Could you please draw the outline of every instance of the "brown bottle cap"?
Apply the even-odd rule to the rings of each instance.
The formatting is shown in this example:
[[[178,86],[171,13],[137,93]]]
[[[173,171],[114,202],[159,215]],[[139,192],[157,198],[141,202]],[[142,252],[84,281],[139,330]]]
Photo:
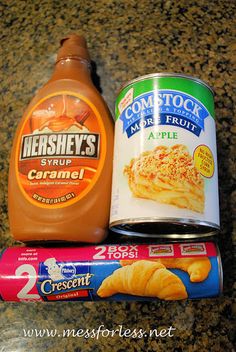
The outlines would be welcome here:
[[[90,58],[85,38],[83,36],[75,34],[69,34],[68,36],[60,40],[61,47],[58,52],[57,59],[57,61],[61,60],[61,59],[77,57],[85,60],[89,62],[90,62]]]

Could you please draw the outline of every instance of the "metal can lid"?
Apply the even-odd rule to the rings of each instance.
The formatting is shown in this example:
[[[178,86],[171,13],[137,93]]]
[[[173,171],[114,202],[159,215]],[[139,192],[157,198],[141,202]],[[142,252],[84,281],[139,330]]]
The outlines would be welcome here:
[[[123,89],[132,84],[146,79],[164,77],[175,77],[188,79],[196,82],[204,86],[210,90],[213,96],[215,94],[214,91],[207,83],[200,79],[192,76],[178,73],[164,72],[162,73],[154,73],[140,76],[127,82],[122,85],[117,95],[119,95],[119,94]]]
[[[125,235],[131,236],[157,238],[184,239],[209,237],[217,234],[220,229],[219,225],[204,221],[197,221],[189,219],[175,218],[131,218],[119,220],[114,222],[110,223],[110,229],[114,232]]]

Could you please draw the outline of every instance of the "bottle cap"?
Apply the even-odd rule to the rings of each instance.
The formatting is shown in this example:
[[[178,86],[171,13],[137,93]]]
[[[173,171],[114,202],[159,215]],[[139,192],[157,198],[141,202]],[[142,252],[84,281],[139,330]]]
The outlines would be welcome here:
[[[61,46],[58,52],[57,58],[57,62],[60,60],[67,58],[71,58],[75,57],[83,59],[89,62],[90,62],[90,58],[85,38],[83,36],[75,34],[70,34],[64,38],[60,41]]]

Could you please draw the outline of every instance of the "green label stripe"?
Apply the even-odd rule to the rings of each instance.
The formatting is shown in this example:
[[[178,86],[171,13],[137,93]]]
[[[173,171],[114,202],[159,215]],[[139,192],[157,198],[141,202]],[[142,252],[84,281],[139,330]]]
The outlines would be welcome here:
[[[195,81],[190,78],[178,77],[152,77],[131,84],[124,88],[117,97],[115,110],[116,114],[116,121],[119,117],[118,105],[125,95],[129,89],[134,88],[134,99],[138,96],[147,92],[154,91],[152,90],[169,89],[176,90],[190,95],[201,102],[206,108],[212,117],[215,118],[214,107],[214,100],[212,92],[207,87],[203,85],[199,82]]]

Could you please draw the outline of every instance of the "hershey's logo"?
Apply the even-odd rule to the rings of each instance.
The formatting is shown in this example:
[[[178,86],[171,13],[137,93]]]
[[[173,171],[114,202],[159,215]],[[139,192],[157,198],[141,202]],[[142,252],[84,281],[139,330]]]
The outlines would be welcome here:
[[[56,133],[54,134],[40,134],[24,135],[22,138],[21,152],[20,159],[22,160],[34,158],[47,157],[69,157],[92,158],[99,158],[99,143],[100,135],[95,133]]]

